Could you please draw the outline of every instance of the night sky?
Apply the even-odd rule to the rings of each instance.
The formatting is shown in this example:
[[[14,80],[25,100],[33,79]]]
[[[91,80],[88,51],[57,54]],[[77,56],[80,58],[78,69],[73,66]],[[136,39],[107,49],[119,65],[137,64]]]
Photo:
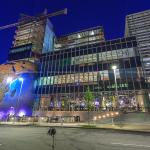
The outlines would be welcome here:
[[[58,16],[51,19],[51,21],[53,24],[56,35],[61,35],[91,27],[98,26],[104,26],[105,35],[106,39],[110,39],[122,37],[124,36],[125,16],[132,13],[145,10],[150,9],[150,0],[2,0],[0,4],[0,26],[16,22],[19,18],[19,14],[22,13],[30,15],[35,15],[41,12],[47,7],[49,13],[65,8],[68,8],[68,16]],[[0,63],[4,63],[7,59],[8,50],[11,47],[15,28],[12,28],[0,31]]]

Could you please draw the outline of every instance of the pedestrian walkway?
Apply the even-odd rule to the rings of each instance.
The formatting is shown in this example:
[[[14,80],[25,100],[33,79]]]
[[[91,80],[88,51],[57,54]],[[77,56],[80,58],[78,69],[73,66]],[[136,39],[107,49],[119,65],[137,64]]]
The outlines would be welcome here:
[[[118,130],[131,131],[148,132],[150,133],[150,124],[136,124],[138,123],[132,124],[98,124],[93,122],[92,121],[89,125],[88,122],[80,123],[54,123],[38,122],[0,122],[0,125],[5,125],[22,126],[37,126],[50,127],[54,126],[52,127],[61,127],[78,128],[91,128],[108,129]]]

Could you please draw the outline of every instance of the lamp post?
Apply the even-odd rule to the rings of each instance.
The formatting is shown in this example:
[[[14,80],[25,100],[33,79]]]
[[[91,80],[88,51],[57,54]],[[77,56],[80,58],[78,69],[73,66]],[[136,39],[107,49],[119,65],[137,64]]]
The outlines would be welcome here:
[[[117,67],[118,66],[114,65],[112,67],[114,73],[115,83],[115,88],[117,100],[118,100],[118,88],[117,84],[116,71]]]

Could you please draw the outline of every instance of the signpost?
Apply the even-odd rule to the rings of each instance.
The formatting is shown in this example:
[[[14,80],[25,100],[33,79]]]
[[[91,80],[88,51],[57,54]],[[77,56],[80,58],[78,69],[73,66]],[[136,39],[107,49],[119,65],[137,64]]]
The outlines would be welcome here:
[[[52,150],[55,150],[55,139],[56,129],[55,128],[51,128],[49,129],[47,134],[50,136],[52,136],[53,140],[52,146]]]

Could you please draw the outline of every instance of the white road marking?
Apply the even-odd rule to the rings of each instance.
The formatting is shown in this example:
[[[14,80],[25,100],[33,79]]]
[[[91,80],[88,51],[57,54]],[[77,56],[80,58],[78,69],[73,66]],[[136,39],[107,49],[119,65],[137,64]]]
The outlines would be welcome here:
[[[119,143],[112,143],[110,144],[117,145],[128,146],[141,147],[145,147],[150,148],[150,145],[143,145],[131,144]]]

